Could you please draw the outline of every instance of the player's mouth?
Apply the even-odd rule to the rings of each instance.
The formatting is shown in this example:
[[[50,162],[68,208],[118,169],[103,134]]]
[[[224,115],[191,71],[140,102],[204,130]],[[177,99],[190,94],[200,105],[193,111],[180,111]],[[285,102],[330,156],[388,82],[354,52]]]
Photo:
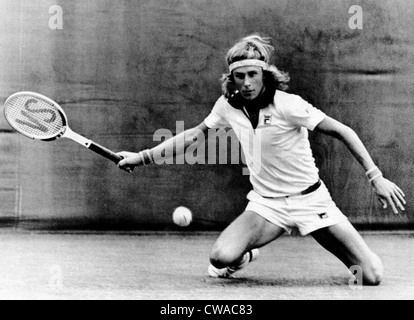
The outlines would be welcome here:
[[[256,96],[255,90],[245,90],[247,91],[242,91],[242,96],[247,100],[253,100],[257,97]]]

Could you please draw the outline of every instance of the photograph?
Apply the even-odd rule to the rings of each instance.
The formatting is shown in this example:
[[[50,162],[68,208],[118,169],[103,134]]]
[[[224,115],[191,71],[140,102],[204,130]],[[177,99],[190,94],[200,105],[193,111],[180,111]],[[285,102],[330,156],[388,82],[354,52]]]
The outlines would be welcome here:
[[[414,300],[414,213],[412,208],[414,172],[414,19],[414,2],[410,0],[105,0],[0,0],[0,300],[130,300],[140,302],[152,318],[174,316],[180,319],[228,316],[255,317],[283,301],[316,300]]]

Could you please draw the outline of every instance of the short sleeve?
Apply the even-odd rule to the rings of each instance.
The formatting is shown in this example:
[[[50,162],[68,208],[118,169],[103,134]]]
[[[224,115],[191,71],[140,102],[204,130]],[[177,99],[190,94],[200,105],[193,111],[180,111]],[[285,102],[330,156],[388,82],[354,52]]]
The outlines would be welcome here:
[[[289,102],[283,110],[286,121],[296,126],[301,126],[305,127],[310,130],[313,131],[315,128],[326,116],[322,111],[314,107],[310,104],[298,96],[294,96]]]
[[[230,127],[230,126],[226,118],[226,108],[228,104],[223,95],[216,103],[213,108],[210,114],[205,118],[204,122],[207,127],[211,129],[216,129]]]

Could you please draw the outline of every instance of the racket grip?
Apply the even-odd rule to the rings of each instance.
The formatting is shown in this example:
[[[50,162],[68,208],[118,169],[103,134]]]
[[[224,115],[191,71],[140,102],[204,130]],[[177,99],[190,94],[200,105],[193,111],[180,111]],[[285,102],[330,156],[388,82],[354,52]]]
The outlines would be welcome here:
[[[116,154],[112,151],[92,141],[89,147],[90,150],[112,161],[116,164],[117,164],[124,158]]]

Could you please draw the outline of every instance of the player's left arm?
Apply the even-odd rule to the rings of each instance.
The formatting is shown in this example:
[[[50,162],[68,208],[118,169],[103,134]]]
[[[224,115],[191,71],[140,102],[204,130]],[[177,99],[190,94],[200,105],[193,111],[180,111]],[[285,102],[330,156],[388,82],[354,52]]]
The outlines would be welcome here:
[[[327,116],[316,126],[315,131],[323,133],[336,138],[343,142],[357,160],[364,168],[380,201],[382,202],[384,209],[387,208],[387,204],[390,205],[394,213],[398,213],[398,208],[403,211],[405,210],[404,205],[406,204],[404,192],[394,183],[383,177],[381,171],[376,166],[366,148],[354,130],[338,121]]]

